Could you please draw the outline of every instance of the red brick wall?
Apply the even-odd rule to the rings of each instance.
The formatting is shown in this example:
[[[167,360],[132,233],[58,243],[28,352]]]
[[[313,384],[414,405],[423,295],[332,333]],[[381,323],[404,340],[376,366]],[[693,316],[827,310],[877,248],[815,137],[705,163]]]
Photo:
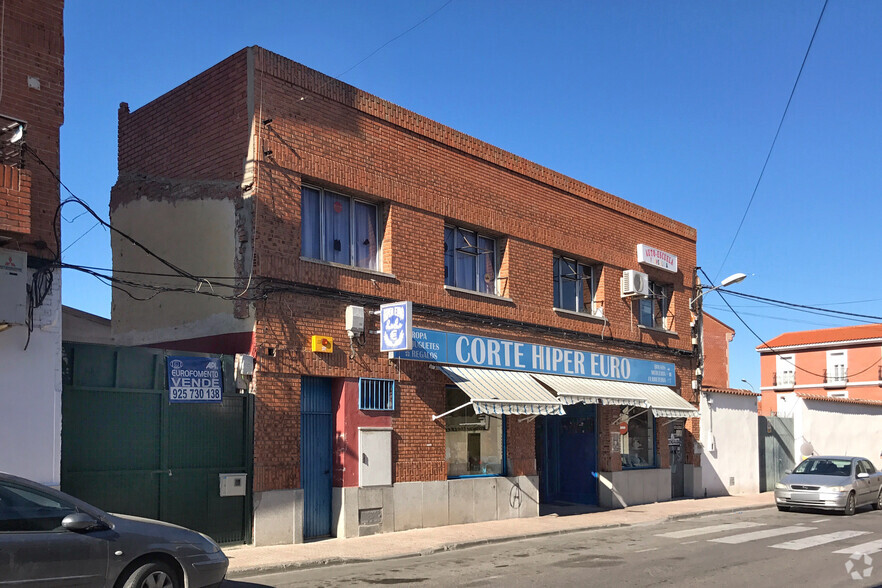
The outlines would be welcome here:
[[[3,57],[0,75],[0,113],[27,122],[25,141],[48,167],[48,171],[30,154],[24,155],[25,169],[17,177],[5,168],[0,189],[0,236],[13,237],[4,247],[27,251],[29,255],[51,259],[57,248],[53,223],[59,202],[59,186],[52,174],[59,175],[59,129],[63,122],[64,62],[63,16],[63,1],[6,0],[3,4],[4,20]],[[39,89],[29,87],[28,78],[39,80]]]
[[[708,387],[729,388],[729,342],[734,338],[734,330],[710,315],[704,313],[704,371],[702,385]]]

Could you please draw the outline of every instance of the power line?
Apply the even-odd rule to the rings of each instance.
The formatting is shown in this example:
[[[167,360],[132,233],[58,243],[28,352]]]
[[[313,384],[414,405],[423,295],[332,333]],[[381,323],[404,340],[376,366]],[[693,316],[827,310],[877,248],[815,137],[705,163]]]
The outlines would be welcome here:
[[[792,87],[791,92],[780,120],[777,129],[752,193],[734,236],[715,276],[718,277],[724,266],[740,233],[757,192],[767,166],[778,138],[804,68],[820,24],[829,0],[825,0],[807,48],[797,76]]]

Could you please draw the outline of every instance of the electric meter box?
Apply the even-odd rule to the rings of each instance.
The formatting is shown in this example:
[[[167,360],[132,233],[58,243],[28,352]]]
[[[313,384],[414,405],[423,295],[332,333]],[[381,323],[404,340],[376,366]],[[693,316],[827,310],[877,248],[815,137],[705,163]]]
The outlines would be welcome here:
[[[0,324],[22,325],[26,323],[27,311],[27,256],[26,252],[4,249],[0,249]]]
[[[226,474],[219,474],[220,490],[220,497],[235,496],[246,496],[246,486],[247,474],[240,473]]]

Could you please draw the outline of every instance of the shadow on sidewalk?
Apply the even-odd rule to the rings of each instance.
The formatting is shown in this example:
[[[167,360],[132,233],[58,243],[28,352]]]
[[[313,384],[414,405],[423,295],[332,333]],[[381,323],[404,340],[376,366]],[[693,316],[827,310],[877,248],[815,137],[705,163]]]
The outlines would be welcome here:
[[[596,505],[591,505],[581,504],[559,501],[560,502],[546,503],[540,503],[539,516],[569,516],[586,514],[591,513],[604,512],[610,509],[603,508]]]

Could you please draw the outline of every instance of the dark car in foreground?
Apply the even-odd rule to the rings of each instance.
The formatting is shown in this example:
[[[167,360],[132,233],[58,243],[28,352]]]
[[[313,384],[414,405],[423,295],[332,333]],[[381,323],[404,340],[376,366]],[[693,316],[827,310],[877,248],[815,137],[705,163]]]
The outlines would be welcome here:
[[[869,505],[878,510],[882,507],[882,473],[877,472],[873,464],[867,458],[842,456],[814,456],[804,460],[776,484],[775,498],[778,509],[784,511],[788,510],[792,507],[799,507],[841,511],[844,515],[853,515],[857,507]]]
[[[110,514],[66,494],[20,477],[0,473],[0,587],[15,586],[98,586],[130,588],[199,588],[218,585],[223,581],[229,562],[219,546],[207,536],[172,524],[129,516]]]

